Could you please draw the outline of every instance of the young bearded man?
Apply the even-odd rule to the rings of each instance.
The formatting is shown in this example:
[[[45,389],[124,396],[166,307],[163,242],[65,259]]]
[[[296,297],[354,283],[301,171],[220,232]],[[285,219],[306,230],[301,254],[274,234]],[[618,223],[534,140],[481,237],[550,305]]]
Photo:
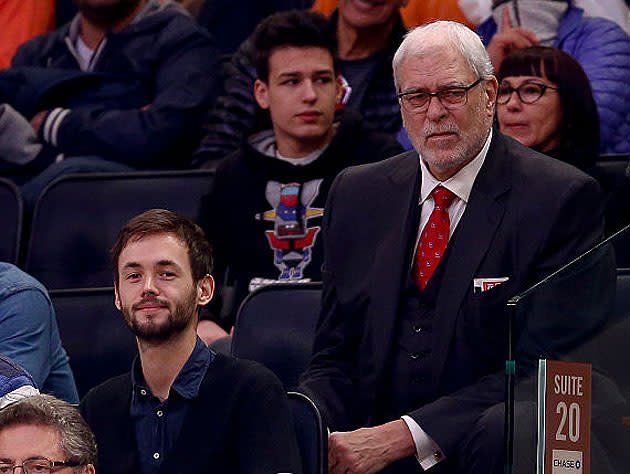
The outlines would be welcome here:
[[[195,335],[199,308],[212,299],[214,284],[211,273],[211,251],[201,229],[189,220],[166,210],[150,210],[130,220],[121,231],[112,251],[116,297],[115,302],[137,339],[139,354],[133,364],[131,372],[110,380],[90,391],[81,403],[82,412],[95,433],[99,448],[99,472],[104,473],[177,473],[182,472],[255,473],[300,472],[300,467],[293,427],[290,422],[285,394],[279,382],[270,372],[254,362],[236,360],[213,352]]]
[[[218,168],[214,188],[209,196],[201,220],[215,249],[218,275],[224,276],[228,267],[227,284],[236,288],[233,305],[235,309],[248,291],[264,283],[275,281],[321,280],[322,263],[320,226],[328,191],[336,174],[347,166],[381,160],[401,152],[402,148],[392,137],[366,128],[357,113],[349,109],[334,113],[342,93],[336,62],[336,40],[333,26],[319,12],[293,11],[271,15],[258,26],[251,38],[256,53],[254,57],[258,76],[254,84],[254,95],[259,106],[270,113],[272,128],[254,134],[235,152],[226,158]],[[201,321],[200,334],[208,342],[227,334],[208,321]],[[227,328],[234,323],[234,313],[224,310],[227,317],[219,322]]]

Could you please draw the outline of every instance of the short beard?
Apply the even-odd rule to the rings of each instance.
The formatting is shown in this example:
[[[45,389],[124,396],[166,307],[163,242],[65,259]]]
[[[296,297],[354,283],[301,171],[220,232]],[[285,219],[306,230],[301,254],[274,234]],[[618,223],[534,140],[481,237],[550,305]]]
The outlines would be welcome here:
[[[411,142],[422,158],[428,165],[429,169],[438,173],[443,174],[455,170],[463,168],[468,162],[472,161],[482,148],[487,138],[490,124],[486,127],[480,127],[476,129],[462,132],[456,124],[451,121],[441,125],[437,125],[432,123],[426,123],[422,131],[422,135],[419,140],[410,133],[409,136]],[[459,132],[461,139],[459,144],[454,148],[449,156],[438,156],[431,150],[422,150],[422,142],[425,137],[437,131],[444,132]],[[481,102],[472,112],[477,117],[480,122],[485,123],[490,119],[486,119],[484,106]]]
[[[103,28],[109,28],[114,26],[122,20],[126,19],[138,6],[144,0],[119,0],[109,5],[92,5],[90,0],[76,0],[77,7],[81,14],[91,23]]]
[[[165,342],[174,336],[181,333],[191,324],[191,320],[196,317],[197,311],[197,295],[194,287],[184,300],[177,301],[173,310],[169,314],[167,320],[161,324],[157,324],[152,320],[142,323],[133,317],[133,312],[141,305],[148,302],[162,304],[166,307],[166,303],[156,297],[148,297],[131,306],[123,306],[122,311],[124,318],[131,330],[138,339],[146,342],[155,343]]]

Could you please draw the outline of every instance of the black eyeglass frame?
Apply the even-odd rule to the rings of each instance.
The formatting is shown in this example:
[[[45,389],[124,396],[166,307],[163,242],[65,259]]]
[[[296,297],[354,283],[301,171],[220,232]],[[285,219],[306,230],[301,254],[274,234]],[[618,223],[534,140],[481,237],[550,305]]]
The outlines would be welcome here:
[[[444,108],[449,109],[458,108],[467,104],[468,100],[468,92],[483,81],[485,79],[479,78],[468,86],[459,86],[449,87],[436,92],[427,92],[415,90],[404,92],[397,94],[397,98],[401,100],[405,97],[410,95],[425,94],[428,98],[428,99],[425,105],[415,108],[418,112],[423,112],[428,109],[432,97],[436,97]],[[464,99],[461,103],[451,104],[443,102],[441,97],[443,94],[452,92],[455,91],[464,91]]]
[[[509,94],[505,95],[506,99],[504,100],[501,99],[501,86],[500,84],[497,90],[497,104],[503,105],[507,104],[510,100],[514,92],[516,92],[519,99],[522,103],[527,104],[531,104],[535,103],[542,98],[545,94],[547,90],[559,90],[559,88],[545,84],[541,82],[533,81],[529,82],[523,82],[517,88],[511,86],[508,82]],[[532,85],[537,86],[541,88],[541,94],[533,100],[524,100],[521,94],[521,88],[525,86],[530,86]]]
[[[22,464],[16,464],[4,463],[0,462],[0,467],[4,465],[4,466],[8,467],[10,464],[12,469],[12,474],[14,473],[16,468],[20,467],[25,474],[29,474],[29,472],[24,466],[25,463],[30,463],[38,461],[43,462],[48,462],[50,466],[50,472],[56,467],[76,467],[81,466],[81,463],[69,461],[52,461],[47,458],[43,457],[37,458],[32,458],[22,461]]]

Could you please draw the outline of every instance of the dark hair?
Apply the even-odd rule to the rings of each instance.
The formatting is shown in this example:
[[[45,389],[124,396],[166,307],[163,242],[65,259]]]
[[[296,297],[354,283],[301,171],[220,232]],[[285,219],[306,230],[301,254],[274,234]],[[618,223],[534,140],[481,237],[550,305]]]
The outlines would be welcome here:
[[[325,16],[318,12],[302,10],[292,10],[273,14],[265,18],[259,23],[250,37],[253,56],[253,62],[259,79],[267,82],[269,74],[269,59],[275,49],[286,47],[320,47],[329,51],[332,57],[335,71],[337,70],[336,56],[337,52],[337,44],[334,28]]]
[[[536,76],[545,78],[557,85],[563,116],[559,131],[561,139],[559,150],[550,154],[585,171],[593,166],[599,151],[599,119],[589,80],[579,63],[567,53],[555,48],[535,46],[516,51],[505,58],[501,64],[498,74],[499,81],[508,76]]]
[[[118,265],[120,254],[130,241],[137,241],[148,235],[167,233],[175,234],[187,246],[193,280],[195,284],[212,271],[212,256],[211,247],[205,237],[203,230],[191,220],[168,210],[160,209],[151,209],[129,220],[119,233],[111,251],[114,280],[117,288],[119,282]]]
[[[97,449],[95,437],[77,409],[66,402],[49,395],[42,394],[27,397],[11,404],[0,411],[0,431],[7,427],[19,425],[39,425],[49,427],[57,431],[60,436],[60,447],[66,457],[65,461],[78,463],[79,467],[74,470],[80,473],[80,468],[89,464],[96,465],[97,459]]]

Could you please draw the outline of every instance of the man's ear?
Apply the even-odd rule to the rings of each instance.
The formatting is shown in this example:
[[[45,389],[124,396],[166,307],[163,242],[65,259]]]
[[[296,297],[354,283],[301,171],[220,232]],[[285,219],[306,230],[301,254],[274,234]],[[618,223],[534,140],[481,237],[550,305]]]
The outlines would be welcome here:
[[[120,311],[122,310],[122,307],[119,295],[118,286],[119,285],[115,285],[114,287],[115,293],[115,304],[116,308]]]
[[[485,81],[485,92],[487,96],[487,107],[491,114],[493,114],[495,108],[498,90],[498,82],[495,76],[491,76],[491,78]]]
[[[215,284],[212,276],[207,273],[197,284],[197,304],[200,306],[204,306],[208,304],[211,300],[213,296]]]
[[[258,104],[261,108],[265,110],[269,108],[268,93],[268,87],[266,83],[259,79],[257,79],[254,84],[254,92],[255,98]]]
[[[88,464],[85,468],[84,472],[86,473],[84,474],[95,474],[96,472],[95,468],[93,464]]]
[[[345,88],[343,85],[343,79],[340,73],[336,74],[335,88],[336,104],[341,104],[345,93]]]

